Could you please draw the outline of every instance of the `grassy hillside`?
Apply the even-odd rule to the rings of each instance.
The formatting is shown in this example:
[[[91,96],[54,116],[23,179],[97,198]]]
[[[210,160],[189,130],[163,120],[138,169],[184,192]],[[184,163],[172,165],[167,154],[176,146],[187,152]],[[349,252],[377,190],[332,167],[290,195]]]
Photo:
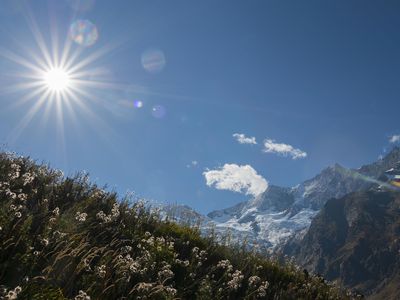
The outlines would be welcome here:
[[[321,278],[304,273],[291,264],[280,265],[277,261],[267,259],[239,248],[218,245],[213,237],[205,238],[200,236],[197,229],[162,220],[156,212],[152,211],[140,202],[128,206],[128,199],[118,199],[115,194],[106,192],[88,182],[87,176],[81,175],[74,178],[64,178],[59,172],[42,165],[38,165],[28,159],[0,152],[0,298],[7,299],[185,299],[351,299]]]

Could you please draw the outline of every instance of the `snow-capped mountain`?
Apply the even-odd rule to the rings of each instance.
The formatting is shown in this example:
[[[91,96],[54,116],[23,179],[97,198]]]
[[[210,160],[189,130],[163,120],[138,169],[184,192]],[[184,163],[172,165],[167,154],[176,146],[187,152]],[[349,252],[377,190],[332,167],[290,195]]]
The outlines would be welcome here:
[[[336,164],[325,169],[315,177],[291,188],[270,185],[264,193],[254,199],[241,203],[229,208],[212,212],[207,215],[215,224],[217,231],[223,231],[229,229],[239,238],[246,236],[250,240],[254,239],[268,247],[275,248],[294,236],[299,237],[304,235],[314,217],[330,198],[341,198],[348,193],[366,190],[380,186],[385,179],[385,171],[395,166],[400,160],[400,148],[395,147],[386,157],[376,162],[357,169],[348,169]]]

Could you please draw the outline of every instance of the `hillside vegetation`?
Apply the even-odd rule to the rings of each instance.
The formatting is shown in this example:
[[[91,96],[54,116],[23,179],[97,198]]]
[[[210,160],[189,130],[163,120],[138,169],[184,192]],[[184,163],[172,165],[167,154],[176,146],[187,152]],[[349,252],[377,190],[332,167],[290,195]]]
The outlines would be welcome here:
[[[310,275],[289,263],[282,264],[249,251],[244,247],[224,246],[217,243],[214,236],[202,237],[198,229],[163,220],[157,211],[152,210],[141,202],[131,203],[128,198],[118,199],[115,193],[106,192],[89,182],[87,175],[78,175],[73,178],[65,178],[60,172],[43,165],[38,165],[29,159],[6,153],[0,153],[0,298],[5,299],[225,299],[351,299],[333,285],[326,282],[321,277]]]

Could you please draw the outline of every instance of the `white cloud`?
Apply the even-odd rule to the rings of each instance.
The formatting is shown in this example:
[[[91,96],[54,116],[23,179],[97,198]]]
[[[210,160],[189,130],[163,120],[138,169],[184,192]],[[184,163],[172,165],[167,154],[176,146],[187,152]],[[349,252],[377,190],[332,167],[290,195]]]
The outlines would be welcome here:
[[[400,135],[394,135],[390,137],[389,142],[391,143],[395,143],[400,142]]]
[[[276,153],[283,156],[291,156],[293,160],[294,159],[304,158],[307,157],[307,153],[299,149],[297,149],[290,145],[282,143],[276,143],[274,140],[270,139],[266,139],[264,142],[264,147],[263,152],[268,153]]]
[[[196,167],[198,166],[198,161],[194,160],[192,161],[191,162],[191,163],[186,165],[187,168]]]
[[[257,144],[256,139],[255,137],[246,137],[245,134],[234,133],[233,136],[240,144]]]
[[[256,196],[262,193],[266,190],[268,186],[268,182],[260,175],[249,165],[225,164],[223,167],[216,170],[208,170],[202,173],[206,180],[206,184],[209,186],[213,186],[217,189],[224,190],[228,190],[241,193],[248,195]]]

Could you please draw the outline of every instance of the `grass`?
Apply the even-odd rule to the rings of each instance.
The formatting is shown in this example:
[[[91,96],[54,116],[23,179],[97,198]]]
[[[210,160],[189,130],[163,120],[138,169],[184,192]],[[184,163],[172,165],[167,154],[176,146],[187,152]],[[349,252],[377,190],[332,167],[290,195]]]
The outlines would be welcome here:
[[[206,237],[202,236],[198,227],[180,224],[161,218],[158,211],[152,209],[140,201],[132,203],[129,198],[118,199],[117,195],[103,190],[90,182],[87,175],[82,174],[66,179],[60,172],[26,158],[7,153],[0,153],[0,298],[9,299],[204,299],[349,299],[353,298],[320,277],[308,274],[289,262],[281,263],[276,260],[248,250],[244,247],[224,245],[217,242],[213,235]]]

